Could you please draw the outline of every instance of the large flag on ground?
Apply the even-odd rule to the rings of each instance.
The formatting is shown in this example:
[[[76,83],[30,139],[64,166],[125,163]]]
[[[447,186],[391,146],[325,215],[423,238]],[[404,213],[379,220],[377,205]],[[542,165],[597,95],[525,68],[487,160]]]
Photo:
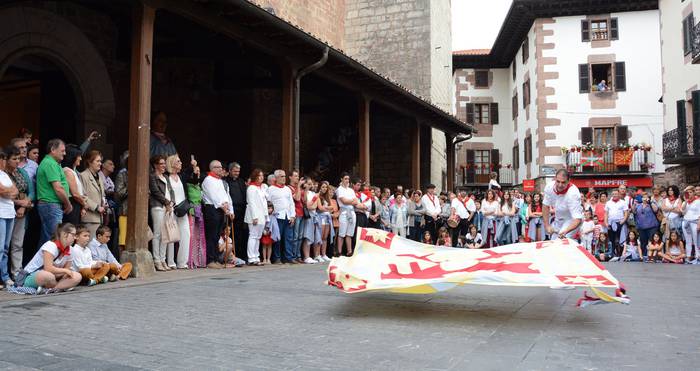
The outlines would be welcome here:
[[[381,230],[358,228],[358,237],[354,256],[331,259],[328,270],[328,284],[349,293],[380,290],[403,293],[424,294],[447,290],[463,284],[558,287],[565,286],[578,286],[589,287],[597,296],[584,295],[578,305],[608,302],[629,302],[620,283],[582,246],[571,239],[531,243],[519,243],[487,249],[470,249],[439,247],[418,243]],[[616,296],[609,295],[597,288],[611,288],[616,290]]]

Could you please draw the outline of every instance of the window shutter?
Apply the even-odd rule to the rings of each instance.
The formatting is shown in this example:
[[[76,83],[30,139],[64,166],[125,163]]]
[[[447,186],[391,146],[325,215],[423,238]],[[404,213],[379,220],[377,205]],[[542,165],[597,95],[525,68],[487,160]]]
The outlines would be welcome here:
[[[467,122],[467,123],[474,124],[474,104],[472,103],[467,103],[466,107],[467,113],[467,118],[466,116]]]
[[[582,42],[589,42],[590,40],[590,22],[587,20],[582,20],[581,23],[581,32]]]
[[[593,128],[591,127],[582,127],[581,130],[581,142],[582,144],[593,143]]]
[[[618,18],[611,18],[610,23],[610,32],[611,40],[618,40],[619,36],[618,25]]]
[[[512,155],[513,161],[512,166],[514,169],[518,169],[519,167],[519,146],[514,146],[512,150]]]
[[[475,183],[475,171],[474,167],[475,163],[475,154],[474,150],[468,150],[466,151],[467,155],[467,161],[466,178],[466,182],[467,184],[471,184]]]
[[[589,64],[579,64],[579,87],[580,93],[589,93],[591,88],[589,72]]]
[[[517,70],[517,62],[514,58],[512,66],[512,77],[514,81],[516,80]]]
[[[618,126],[616,131],[617,135],[617,145],[623,144],[627,144],[628,142],[628,127],[626,126]]]
[[[677,110],[677,127],[679,132],[684,132],[686,129],[686,102],[685,100],[679,100],[676,102]],[[685,135],[682,136],[685,137]]]
[[[683,20],[683,43],[684,55],[689,54],[692,50],[692,40],[693,38],[692,31],[694,23],[694,18],[692,14]]]
[[[492,149],[491,152],[491,160],[492,170],[490,170],[494,172],[499,176],[500,176],[499,167],[500,161],[499,150],[497,149]],[[497,181],[501,181],[500,180],[497,176]]]
[[[626,91],[626,79],[625,66],[625,62],[615,62],[615,86],[613,87],[615,91]]]
[[[498,103],[491,103],[490,106],[490,115],[491,125],[495,125],[499,124],[498,107]]]
[[[692,92],[692,103],[693,131],[694,145],[696,146],[695,153],[698,154],[700,148],[698,146],[700,142],[700,90],[696,90]]]
[[[518,98],[517,93],[513,96],[512,101],[512,119],[515,120],[518,116],[518,109],[519,111],[518,102]]]

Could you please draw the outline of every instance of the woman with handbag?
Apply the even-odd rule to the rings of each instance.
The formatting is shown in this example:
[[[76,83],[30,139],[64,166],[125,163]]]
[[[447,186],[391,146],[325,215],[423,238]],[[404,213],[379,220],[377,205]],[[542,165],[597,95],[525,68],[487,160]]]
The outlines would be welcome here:
[[[192,171],[182,172],[182,162],[178,155],[172,155],[166,158],[166,168],[168,175],[166,179],[169,187],[170,197],[174,204],[173,211],[175,215],[178,227],[180,238],[177,254],[177,258],[174,257],[174,244],[168,244],[166,253],[168,268],[173,269],[187,269],[189,256],[191,230],[190,232],[189,216],[190,204],[186,196],[186,183],[196,182],[196,179],[192,179],[193,175]]]
[[[100,151],[92,150],[86,155],[87,168],[79,175],[85,194],[85,214],[82,218],[82,222],[88,229],[92,238],[96,238],[96,231],[102,222],[102,218],[106,211],[106,207],[104,185],[99,175],[102,164],[102,157]]]
[[[150,173],[149,182],[149,204],[153,227],[152,252],[155,269],[158,271],[167,271],[171,270],[166,263],[166,249],[168,249],[167,243],[163,243],[162,238],[162,232],[164,220],[167,212],[172,212],[173,208],[173,203],[170,198],[170,194],[165,173],[166,169],[166,158],[161,155],[156,155],[151,158],[151,165],[154,170]]]
[[[80,166],[82,159],[82,150],[77,146],[69,143],[66,147],[66,154],[61,163],[66,180],[69,186],[70,193],[69,197],[72,207],[72,211],[68,214],[63,214],[63,223],[68,222],[74,225],[80,224],[82,217],[85,215],[86,199],[84,192],[84,188],[76,169]]]

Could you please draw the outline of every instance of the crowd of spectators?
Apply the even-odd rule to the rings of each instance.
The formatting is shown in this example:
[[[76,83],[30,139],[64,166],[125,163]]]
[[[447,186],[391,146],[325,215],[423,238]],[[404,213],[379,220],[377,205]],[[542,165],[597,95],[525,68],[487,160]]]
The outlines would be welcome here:
[[[554,237],[550,227],[556,211],[543,203],[543,194],[502,189],[493,173],[486,192],[462,190],[437,193],[434,184],[423,189],[381,188],[345,173],[335,181],[302,177],[299,171],[278,169],[267,174],[261,169],[252,169],[247,178],[241,177],[241,166],[235,162],[210,161],[204,174],[194,156],[184,165],[171,140],[165,135],[166,115],[160,111],[153,116],[149,186],[149,217],[150,247],[155,270],[238,267],[246,265],[329,263],[331,256],[352,255],[356,227],[378,228],[420,242],[445,247],[479,249],[520,242],[543,241]],[[94,131],[80,147],[55,138],[46,143],[46,154],[38,164],[37,146],[30,133],[14,139],[0,154],[0,278],[4,286],[29,288],[40,292],[69,289],[81,283],[90,285],[128,278],[132,266],[117,259],[125,246],[128,190],[128,151],[120,155],[118,172],[114,162],[89,146],[100,136]],[[583,219],[572,235],[600,261],[637,261],[699,264],[698,243],[700,239],[700,186],[689,186],[681,192],[675,185],[644,190],[628,189],[623,185],[611,191],[592,190],[580,196]],[[32,244],[25,231],[34,230],[39,239]],[[22,256],[32,256],[24,266]]]

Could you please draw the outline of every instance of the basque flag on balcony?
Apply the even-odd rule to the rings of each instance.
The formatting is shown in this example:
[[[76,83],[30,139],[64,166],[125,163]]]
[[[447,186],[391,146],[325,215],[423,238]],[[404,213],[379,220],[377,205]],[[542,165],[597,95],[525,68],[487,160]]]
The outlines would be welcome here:
[[[581,166],[588,167],[599,167],[604,165],[604,160],[602,154],[598,154],[593,151],[587,151],[582,154],[581,159]]]

